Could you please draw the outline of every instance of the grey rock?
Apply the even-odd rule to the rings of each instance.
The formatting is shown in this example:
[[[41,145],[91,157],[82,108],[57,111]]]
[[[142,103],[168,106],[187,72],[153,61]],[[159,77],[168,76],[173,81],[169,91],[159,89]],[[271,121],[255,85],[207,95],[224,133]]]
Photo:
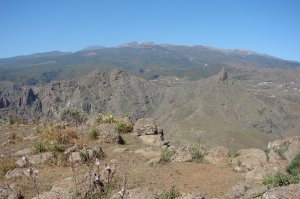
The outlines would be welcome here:
[[[15,169],[8,171],[5,176],[6,179],[9,179],[22,176],[26,174],[27,174],[28,168],[15,168]]]
[[[133,133],[139,136],[144,135],[153,135],[158,134],[157,127],[153,118],[139,118],[135,123],[133,127]]]
[[[300,184],[294,184],[283,187],[280,187],[269,190],[264,194],[263,194],[262,198],[265,199],[298,199],[300,196]]]
[[[222,147],[219,147],[212,149],[208,151],[204,158],[205,160],[206,161],[210,163],[216,164],[223,163],[221,162],[226,163],[228,162],[228,158],[229,150],[227,148],[220,146]]]
[[[185,146],[186,147],[181,147],[177,149],[176,150],[174,155],[172,156],[171,161],[174,162],[188,162],[192,161],[192,157],[191,152],[189,147]]]
[[[45,164],[50,163],[54,161],[54,157],[52,153],[50,152],[45,152],[43,153],[39,153],[41,154],[27,156],[28,161],[31,165],[40,164]],[[23,167],[26,166],[27,162],[22,159],[24,158],[21,158],[17,160],[16,163],[19,167]]]

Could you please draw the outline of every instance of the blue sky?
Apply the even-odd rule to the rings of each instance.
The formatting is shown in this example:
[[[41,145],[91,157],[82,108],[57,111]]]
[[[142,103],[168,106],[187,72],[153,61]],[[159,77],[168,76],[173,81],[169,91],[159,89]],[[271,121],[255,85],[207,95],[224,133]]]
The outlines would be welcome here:
[[[133,41],[167,43],[189,45],[202,45],[223,48],[234,48],[247,49],[276,56],[285,59],[300,61],[300,0],[183,0],[179,1],[173,0],[109,0],[105,1],[97,0],[23,0],[0,0],[0,58],[55,50],[64,51],[76,51],[91,45],[114,46]]]

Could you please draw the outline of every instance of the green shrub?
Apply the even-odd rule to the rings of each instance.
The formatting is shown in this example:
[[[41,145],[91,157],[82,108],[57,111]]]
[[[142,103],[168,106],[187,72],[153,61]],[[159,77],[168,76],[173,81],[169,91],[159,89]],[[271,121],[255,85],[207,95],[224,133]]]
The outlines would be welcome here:
[[[64,121],[71,123],[76,124],[76,125],[84,123],[87,119],[87,115],[82,111],[78,109],[74,108],[65,108],[60,111],[60,118],[63,122]]]
[[[54,153],[62,153],[64,151],[64,147],[62,145],[58,144],[54,144],[51,148],[50,150]]]
[[[161,151],[159,163],[161,164],[165,164],[171,161],[172,156],[176,153],[175,152],[174,150],[170,150],[164,149]]]
[[[46,149],[43,143],[39,142],[34,144],[34,148],[36,153],[40,153],[46,151]]]
[[[169,191],[165,192],[162,193],[156,196],[155,199],[174,199],[179,196],[179,193],[175,186],[173,186]]]
[[[194,146],[192,147],[190,153],[191,151],[192,161],[195,162],[199,163],[204,162],[204,155],[202,151],[201,152],[200,147],[196,146]]]
[[[99,114],[98,117],[98,123],[101,123],[99,124],[104,123],[115,123],[118,121],[111,115]]]
[[[266,148],[263,149],[263,151],[264,151],[268,161],[269,161],[269,157],[270,149],[266,147]]]
[[[282,186],[286,186],[290,184],[296,184],[300,183],[300,177],[298,176],[296,176],[286,175],[278,172],[274,174],[268,174],[268,175],[264,177],[263,184],[267,185],[269,189],[270,188],[273,188]]]
[[[117,129],[119,133],[128,133],[132,132],[133,128],[132,124],[126,124],[122,122],[118,123]]]
[[[288,173],[295,176],[299,174],[300,174],[300,151],[291,162],[290,165],[288,165],[287,169]]]
[[[92,140],[96,140],[97,139],[99,134],[98,133],[96,129],[91,130],[88,134],[88,137]]]
[[[234,158],[239,156],[240,155],[240,151],[236,150],[238,149],[232,149],[234,150],[230,150],[229,155],[230,158]]]

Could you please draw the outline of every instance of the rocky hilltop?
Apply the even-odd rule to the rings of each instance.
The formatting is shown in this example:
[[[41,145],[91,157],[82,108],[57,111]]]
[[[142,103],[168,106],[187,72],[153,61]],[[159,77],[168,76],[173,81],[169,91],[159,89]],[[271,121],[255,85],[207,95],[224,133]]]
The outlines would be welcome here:
[[[108,120],[101,116],[96,123],[84,123],[79,126],[57,123],[41,123],[22,125],[1,125],[0,132],[4,135],[0,138],[1,168],[0,198],[33,198],[48,199],[61,198],[65,199],[74,198],[145,199],[162,199],[166,198],[191,199],[220,198],[236,199],[241,198],[252,198],[275,199],[280,198],[297,199],[300,193],[300,172],[299,168],[300,158],[300,136],[295,136],[269,142],[267,147],[263,150],[259,148],[246,148],[238,150],[231,150],[223,146],[219,146],[211,149],[207,148],[205,143],[194,143],[179,147],[170,144],[163,129],[157,127],[156,122],[153,118],[140,118],[133,125],[125,118],[112,117]]]

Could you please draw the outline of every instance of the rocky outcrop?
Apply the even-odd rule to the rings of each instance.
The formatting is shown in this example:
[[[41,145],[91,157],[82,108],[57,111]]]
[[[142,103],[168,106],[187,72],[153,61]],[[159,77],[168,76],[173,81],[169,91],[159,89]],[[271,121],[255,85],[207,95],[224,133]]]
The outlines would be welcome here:
[[[208,151],[204,158],[205,160],[206,161],[213,164],[226,163],[228,163],[228,159],[229,151],[227,148],[221,146],[221,147],[214,148]]]
[[[120,134],[117,129],[117,124],[111,124],[105,123],[96,127],[96,129],[99,133],[99,139],[104,142],[109,143],[120,143],[122,139],[122,138]]]
[[[27,156],[27,158],[28,162],[32,165],[39,164],[43,164],[50,163],[54,161],[54,155],[50,152],[46,152],[35,155],[31,155]],[[27,165],[27,162],[22,158],[20,158],[20,159],[16,161],[16,165],[20,166],[18,167],[23,167]]]
[[[245,172],[246,174],[246,179],[250,181],[262,181],[264,176],[267,174],[267,166],[266,168],[267,162],[267,158],[264,151],[260,149],[257,149],[253,148],[251,149],[243,149],[239,150],[239,152],[238,156],[232,159],[232,164],[234,168],[235,171]]]
[[[284,139],[278,140],[271,142],[268,143],[269,155],[268,153],[269,158],[269,162],[273,163],[277,163],[283,160],[286,160],[290,162],[299,152],[300,148],[300,136],[296,136],[292,137],[289,137]]]
[[[299,198],[300,194],[300,184],[293,184],[284,187],[280,187],[269,190],[264,194],[263,194],[262,198],[265,199],[294,199]]]
[[[0,97],[0,109],[5,108],[7,108],[10,104],[9,100],[5,97]]]
[[[23,176],[23,175],[28,173],[28,168],[15,168],[15,169],[8,171],[5,176],[6,179],[9,179]]]
[[[267,190],[267,186],[249,184],[243,183],[240,184],[238,184],[231,188],[229,192],[226,194],[229,199],[234,199],[251,198],[255,198],[259,196]]]
[[[192,156],[190,147],[186,146],[185,147],[181,147],[177,149],[176,150],[174,154],[171,159],[172,162],[191,162],[192,160]]]
[[[144,135],[153,135],[158,134],[157,127],[153,118],[139,118],[135,123],[133,127],[133,133],[134,133],[139,136]]]

